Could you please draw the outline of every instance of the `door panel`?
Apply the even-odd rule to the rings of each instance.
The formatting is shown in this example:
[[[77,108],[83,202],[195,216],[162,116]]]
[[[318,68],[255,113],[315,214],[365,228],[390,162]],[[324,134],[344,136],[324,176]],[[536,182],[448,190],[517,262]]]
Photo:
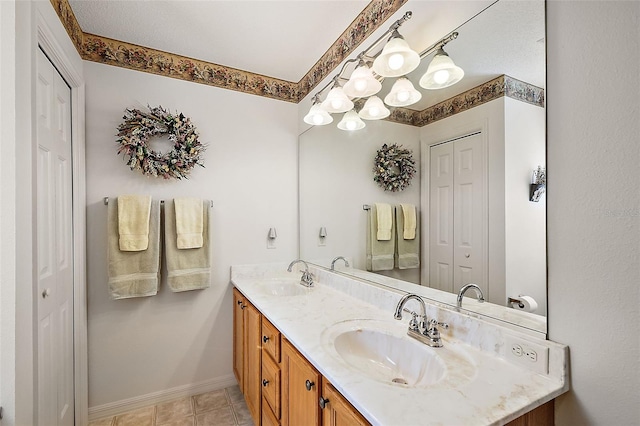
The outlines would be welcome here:
[[[430,147],[429,197],[429,286],[445,291],[457,293],[462,286],[472,282],[478,284],[488,296],[487,284],[484,280],[484,258],[485,252],[484,225],[486,221],[484,201],[487,192],[484,186],[484,167],[482,135],[478,133]]]
[[[38,425],[74,425],[74,419],[73,288],[72,204],[71,195],[72,188],[71,123],[71,91],[57,71],[42,52],[38,50],[36,91],[37,101],[37,194],[36,207],[37,213],[38,291],[37,297],[38,325],[38,345],[37,349],[38,371]]]

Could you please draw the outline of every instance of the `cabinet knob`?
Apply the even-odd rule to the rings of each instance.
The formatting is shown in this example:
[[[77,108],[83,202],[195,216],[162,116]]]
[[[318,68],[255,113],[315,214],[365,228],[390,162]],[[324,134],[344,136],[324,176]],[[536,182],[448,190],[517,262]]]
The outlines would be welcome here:
[[[465,253],[465,258],[470,258],[470,253]]]
[[[269,381],[265,379],[263,379],[262,382],[263,387],[266,387],[269,383]]]
[[[311,391],[312,387],[315,386],[315,383],[310,381],[311,380],[306,380],[305,385],[305,386],[308,391]]]
[[[269,341],[269,337],[267,336],[263,336],[262,341],[264,342],[262,343],[267,343]]]
[[[49,288],[45,288],[47,289],[43,290],[42,295],[43,298],[47,298],[50,294],[51,293]]]
[[[319,400],[319,404],[322,410],[323,409],[324,409],[329,402],[329,400],[322,397],[320,397]]]
[[[248,306],[246,305],[241,305],[240,308],[242,309],[244,309]]]
[[[238,305],[242,305],[242,301],[240,300],[238,300],[237,303]]]

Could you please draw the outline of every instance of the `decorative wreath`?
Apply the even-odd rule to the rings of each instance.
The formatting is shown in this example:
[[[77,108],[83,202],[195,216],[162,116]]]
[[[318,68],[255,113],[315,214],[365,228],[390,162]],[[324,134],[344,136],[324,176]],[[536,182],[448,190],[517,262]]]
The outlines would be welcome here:
[[[150,112],[146,113],[136,109],[125,109],[124,122],[118,126],[117,144],[119,144],[118,153],[128,156],[127,165],[133,170],[140,170],[142,174],[149,176],[180,179],[186,178],[193,167],[197,165],[204,167],[201,161],[201,155],[206,147],[199,142],[196,127],[191,123],[190,119],[181,113],[175,116],[159,106],[154,108],[148,107]],[[173,144],[173,149],[164,154],[150,149],[149,142],[153,136],[166,135]]]
[[[410,185],[411,180],[416,172],[414,159],[410,150],[402,148],[402,145],[394,144],[390,145],[384,144],[377,152],[375,159],[375,164],[373,169],[374,175],[373,180],[386,191],[398,192],[403,190]]]

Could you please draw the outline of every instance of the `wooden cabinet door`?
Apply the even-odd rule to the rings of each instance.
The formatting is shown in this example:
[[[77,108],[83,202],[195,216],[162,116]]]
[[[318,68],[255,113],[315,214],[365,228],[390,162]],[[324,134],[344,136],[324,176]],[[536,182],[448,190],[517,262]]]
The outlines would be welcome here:
[[[315,369],[287,340],[283,338],[282,347],[282,397],[281,402],[283,426],[296,426],[300,425],[311,426],[320,426],[320,408],[318,403],[320,392],[321,375]]]
[[[235,288],[233,290],[233,371],[238,382],[241,392],[244,393],[243,373],[244,369],[244,318],[245,300],[241,293]]]
[[[322,426],[364,426],[369,424],[364,418],[328,381],[324,380],[322,388],[322,401],[324,401],[324,407],[322,410]]]
[[[261,314],[256,308],[247,301],[244,311],[244,330],[245,334],[244,345],[245,350],[244,369],[244,394],[247,405],[255,424],[259,424],[261,414],[260,410],[261,406],[261,336]]]

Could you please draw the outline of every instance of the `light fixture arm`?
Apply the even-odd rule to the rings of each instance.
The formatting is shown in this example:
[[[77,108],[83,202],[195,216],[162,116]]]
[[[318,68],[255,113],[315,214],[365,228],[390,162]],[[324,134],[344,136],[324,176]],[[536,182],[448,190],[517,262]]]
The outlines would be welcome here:
[[[457,38],[459,34],[458,32],[453,32],[449,34],[449,35],[435,43],[426,49],[422,51],[419,55],[422,60],[427,56],[436,51],[442,48],[447,44]]]
[[[327,88],[336,86],[339,80],[348,81],[348,78],[342,77],[342,75],[345,70],[347,65],[351,63],[363,61],[366,62],[367,60],[370,62],[378,56],[380,52],[379,52],[372,56],[368,55],[368,53],[378,46],[382,41],[386,40],[389,35],[397,31],[401,25],[412,17],[412,11],[407,11],[403,16],[392,24],[388,30],[375,41],[366,49],[361,52],[355,59],[349,59],[345,61],[340,70],[334,78],[317,92],[313,97],[314,100],[320,96]]]

